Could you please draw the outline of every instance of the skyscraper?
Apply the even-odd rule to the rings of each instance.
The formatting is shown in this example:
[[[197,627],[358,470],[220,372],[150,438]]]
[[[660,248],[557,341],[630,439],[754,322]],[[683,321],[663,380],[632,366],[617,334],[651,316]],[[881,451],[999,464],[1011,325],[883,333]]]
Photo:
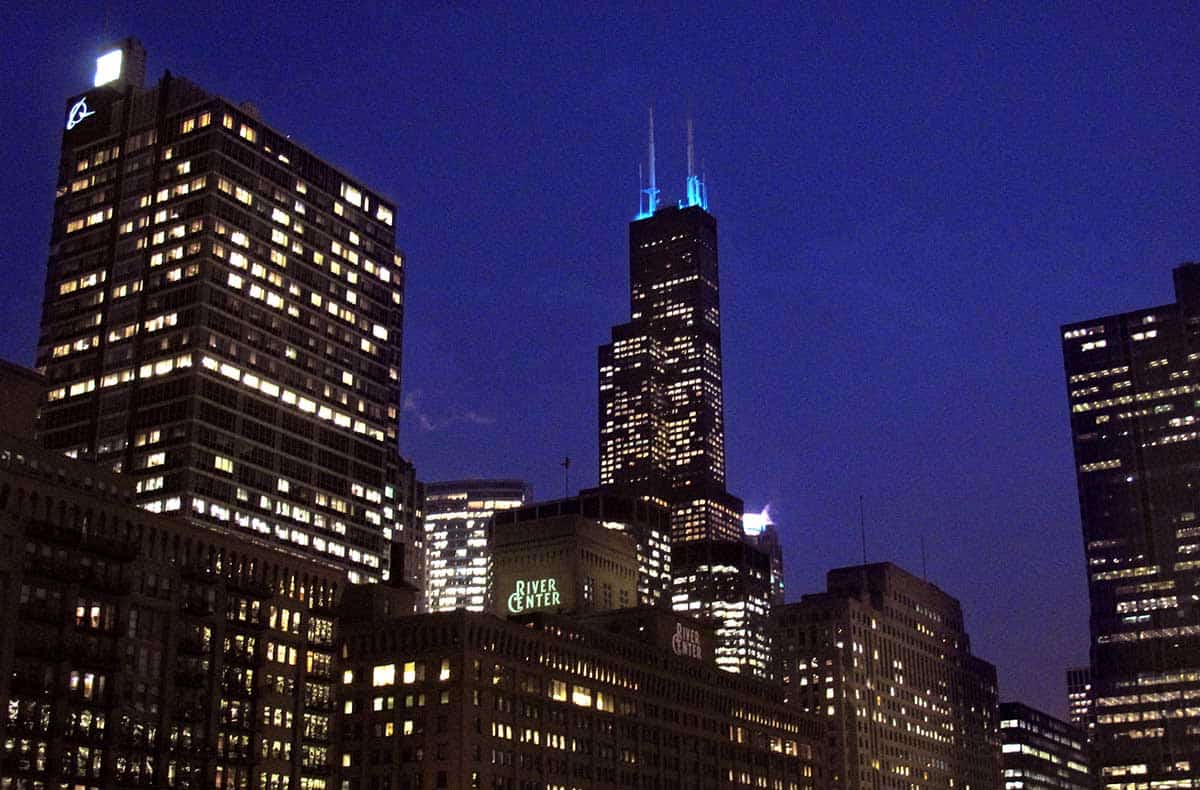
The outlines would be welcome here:
[[[1200,486],[1197,479],[1200,452],[1200,264],[1190,263],[1174,269],[1175,302],[1062,326],[1062,338],[1084,545],[1089,576],[1092,693],[1094,702],[1096,759],[1101,783],[1107,787],[1200,787],[1200,521]]]
[[[723,551],[684,544],[741,542],[743,502],[726,491],[718,265],[716,220],[707,210],[707,193],[695,170],[691,126],[689,121],[687,198],[677,206],[659,205],[656,185],[653,118],[651,114],[649,152],[650,178],[639,213],[629,227],[630,271],[630,321],[612,328],[611,342],[599,348],[599,438],[601,487],[618,489],[667,506],[671,509],[673,607],[695,615],[720,617],[731,608],[704,596],[729,586],[697,578],[714,571],[710,556]],[[766,654],[765,629],[769,595],[753,583],[738,586],[739,636],[719,641],[718,661],[733,671],[767,672],[758,657]]]
[[[477,612],[485,611],[492,574],[492,548],[491,535],[493,515],[498,511],[519,507],[531,497],[528,485],[521,480],[485,480],[476,479],[430,483],[425,486],[424,524],[426,556],[426,610],[431,612],[450,611],[461,608]]]
[[[143,88],[144,50],[128,39],[98,59],[95,86],[67,101],[37,365],[46,373],[48,390],[38,430],[45,446],[132,475],[141,506],[159,512],[173,512],[342,564],[354,581],[386,578],[392,571],[416,582],[420,576],[419,493],[411,468],[397,453],[404,259],[395,249],[392,203],[262,122],[253,106],[233,104],[167,72],[155,86]]]
[[[997,724],[996,667],[972,654],[959,602],[943,591],[888,562],[834,569],[827,574],[827,592],[804,595],[800,601],[776,608],[772,613],[776,673],[783,682],[787,702],[826,718],[830,758],[829,777],[833,788],[969,788],[973,790],[998,790],[1001,786]]]

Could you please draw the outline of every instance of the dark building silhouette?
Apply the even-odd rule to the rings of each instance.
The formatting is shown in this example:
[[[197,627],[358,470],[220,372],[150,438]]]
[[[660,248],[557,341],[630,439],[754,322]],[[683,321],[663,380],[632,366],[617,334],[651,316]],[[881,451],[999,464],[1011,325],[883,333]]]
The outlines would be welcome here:
[[[1101,783],[1107,788],[1200,786],[1200,562],[1200,484],[1200,426],[1200,264],[1185,264],[1173,270],[1176,302],[1064,325],[1062,337],[1083,536],[1089,578],[1092,694],[1094,704],[1096,765]]]
[[[1091,790],[1094,786],[1090,772],[1085,733],[1076,727],[1021,703],[1006,702],[999,705],[1002,771],[1006,790]]]
[[[28,439],[33,439],[38,407],[45,394],[45,380],[43,376],[34,371],[0,359],[0,392],[3,396],[3,408],[0,408],[0,433],[6,433]]]
[[[726,491],[722,368],[716,219],[709,213],[703,183],[695,173],[689,121],[687,199],[676,206],[659,206],[655,179],[653,119],[651,115],[649,156],[650,182],[642,209],[629,227],[630,271],[630,321],[612,328],[611,341],[599,348],[599,439],[601,488],[632,494],[668,508],[671,513],[673,608],[697,616],[720,620],[718,662],[729,671],[767,675],[769,646],[765,636],[770,590],[751,577],[734,586],[703,578],[714,571],[728,577],[728,569],[710,567],[703,558],[730,550],[716,545],[701,547],[688,544],[742,544],[742,501]],[[734,599],[701,597],[720,590],[732,592]],[[747,566],[748,577],[757,573]]]
[[[235,105],[169,73],[143,89],[144,51],[128,39],[98,60],[96,86],[67,100],[37,364],[48,380],[38,432],[46,447],[123,472],[135,479],[137,499],[145,508],[260,537],[343,566],[354,581],[386,578],[390,567],[415,582],[420,577],[419,491],[410,465],[397,454],[404,260],[394,246],[393,205],[365,185],[336,169],[263,122],[252,105]]]
[[[807,712],[825,716],[830,787],[841,788],[955,787],[976,790],[998,790],[1001,785],[997,731],[997,691],[995,666],[972,655],[959,602],[936,587],[887,562],[831,570],[827,576],[827,592],[804,595],[801,600],[772,610],[775,674],[782,680],[784,699]]]

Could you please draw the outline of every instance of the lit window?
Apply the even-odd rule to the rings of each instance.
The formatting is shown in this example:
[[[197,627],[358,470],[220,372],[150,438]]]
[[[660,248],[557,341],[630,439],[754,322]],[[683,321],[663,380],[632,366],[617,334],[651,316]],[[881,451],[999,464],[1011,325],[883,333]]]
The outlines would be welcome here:
[[[341,188],[341,196],[353,205],[362,207],[362,195],[360,191],[350,184],[342,183]]]
[[[379,686],[392,685],[395,683],[396,669],[396,664],[387,664],[373,667],[372,682],[372,686]]]

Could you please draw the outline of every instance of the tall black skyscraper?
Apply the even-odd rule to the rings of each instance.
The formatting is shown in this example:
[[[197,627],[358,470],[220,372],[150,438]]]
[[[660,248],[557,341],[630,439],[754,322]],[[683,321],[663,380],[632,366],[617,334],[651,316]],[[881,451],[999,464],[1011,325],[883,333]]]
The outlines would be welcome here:
[[[1091,670],[1097,773],[1107,788],[1200,787],[1200,429],[1200,264],[1186,264],[1174,270],[1175,303],[1065,325],[1062,336],[1091,607]]]
[[[419,578],[418,494],[411,468],[397,453],[404,262],[395,247],[392,204],[262,122],[253,106],[233,104],[167,72],[155,86],[143,89],[144,50],[129,39],[98,59],[95,87],[67,100],[37,365],[46,373],[49,390],[38,428],[47,447],[133,475],[141,506],[157,512],[173,512],[343,565],[354,580],[384,579],[393,553],[410,581]]]
[[[651,115],[649,155],[650,183],[639,215],[630,225],[630,321],[613,328],[611,342],[599,348],[599,389],[600,483],[664,504],[671,509],[673,553],[673,608],[718,618],[718,661],[726,670],[767,672],[766,622],[769,580],[756,561],[732,570],[723,559],[731,550],[718,545],[742,540],[742,501],[726,491],[717,235],[717,221],[707,210],[707,197],[701,179],[696,175],[689,121],[687,198],[677,206],[659,206],[655,177],[653,119]],[[722,575],[719,581],[706,577],[711,571]]]

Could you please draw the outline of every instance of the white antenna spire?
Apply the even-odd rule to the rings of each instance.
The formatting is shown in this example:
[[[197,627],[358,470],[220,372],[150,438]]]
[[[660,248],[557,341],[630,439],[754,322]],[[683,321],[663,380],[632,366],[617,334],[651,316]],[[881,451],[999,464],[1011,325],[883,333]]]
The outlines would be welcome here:
[[[649,109],[649,128],[648,151],[649,179],[648,187],[642,190],[647,197],[646,208],[639,212],[638,218],[645,218],[653,215],[657,208],[657,202],[659,191],[656,184],[655,140],[653,108],[652,105]]]
[[[695,175],[694,160],[694,135],[692,118],[689,116],[687,120],[687,171],[689,179]]]
[[[687,121],[687,170],[686,189],[687,197],[686,206],[699,206],[705,210],[708,209],[707,193],[703,178],[697,175],[695,170],[694,131],[692,119],[689,114]]]
[[[653,106],[649,107],[649,127],[648,150],[649,174],[649,185],[652,190],[656,185],[655,166],[655,143]]]

